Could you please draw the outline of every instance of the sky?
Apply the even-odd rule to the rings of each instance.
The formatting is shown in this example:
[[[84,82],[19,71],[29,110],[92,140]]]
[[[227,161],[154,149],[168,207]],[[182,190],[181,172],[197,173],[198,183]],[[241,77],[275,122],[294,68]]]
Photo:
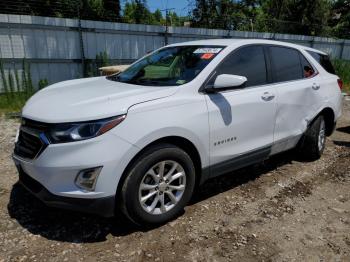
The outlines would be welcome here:
[[[179,16],[183,16],[187,15],[191,5],[189,5],[189,3],[194,1],[184,0],[147,0],[147,4],[150,11],[154,12],[157,8],[161,10],[167,8],[175,8],[175,9],[171,11],[175,11]],[[122,1],[120,2],[125,4],[126,0]],[[163,10],[163,15],[165,15],[165,13]]]

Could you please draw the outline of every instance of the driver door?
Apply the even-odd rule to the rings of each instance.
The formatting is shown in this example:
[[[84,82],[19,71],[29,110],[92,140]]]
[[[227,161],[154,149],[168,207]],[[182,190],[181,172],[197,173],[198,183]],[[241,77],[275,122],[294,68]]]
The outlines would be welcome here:
[[[206,98],[209,115],[210,141],[210,154],[211,176],[216,176],[241,167],[263,160],[269,155],[273,141],[273,135],[275,122],[276,106],[276,97],[275,87],[269,84],[264,48],[263,46],[256,45],[239,48],[229,55],[224,60],[217,68],[215,73],[209,81],[207,85],[211,86],[214,84],[216,76],[223,74],[228,74],[245,76],[248,80],[243,88],[232,89],[213,93],[207,93]]]

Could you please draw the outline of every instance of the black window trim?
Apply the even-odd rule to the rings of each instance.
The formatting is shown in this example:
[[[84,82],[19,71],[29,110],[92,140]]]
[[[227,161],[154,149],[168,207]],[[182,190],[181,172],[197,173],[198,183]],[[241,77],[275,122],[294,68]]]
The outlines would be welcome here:
[[[243,45],[233,50],[222,60],[216,66],[203,83],[197,92],[206,94],[205,90],[209,81],[215,76],[217,72],[217,68],[226,60],[232,55],[239,50],[246,47],[253,46],[259,46],[263,47],[266,69],[267,79],[267,83],[262,85],[256,85],[252,86],[233,89],[228,89],[223,91],[236,91],[246,89],[250,89],[254,88],[265,87],[268,85],[273,85],[282,84],[290,82],[294,82],[313,78],[319,74],[318,70],[316,68],[312,62],[306,57],[302,53],[299,49],[292,47],[282,45],[278,44],[255,43],[253,44],[249,44]],[[269,47],[279,47],[292,49],[297,51],[299,55],[299,61],[301,67],[301,60],[300,56],[303,56],[306,60],[312,67],[315,73],[311,77],[305,78],[296,79],[292,80],[276,82],[273,81],[272,68],[272,64]]]
[[[270,84],[271,74],[270,70],[269,72],[268,57],[265,48],[265,44],[256,43],[252,44],[249,44],[243,45],[233,50],[222,59],[209,75],[203,83],[199,89],[198,92],[202,93],[206,93],[205,88],[206,90],[208,82],[213,78],[211,77],[215,77],[217,72],[218,67],[228,59],[228,58],[241,49],[246,47],[257,46],[262,47],[264,55],[266,71],[266,75],[267,83],[263,85],[257,85],[246,87],[232,89],[222,90],[225,91],[235,91],[245,89],[257,88],[257,87],[269,85]]]
[[[318,54],[318,55],[322,56],[326,56],[329,60],[331,63],[330,55],[322,52],[318,52],[317,50],[305,50],[308,54],[309,55],[328,73],[334,75],[336,75],[337,72],[336,71],[333,64],[331,62],[332,68],[333,66],[334,73],[328,72],[328,70],[324,68],[324,67],[321,63],[317,61],[317,59],[313,57],[312,53]]]

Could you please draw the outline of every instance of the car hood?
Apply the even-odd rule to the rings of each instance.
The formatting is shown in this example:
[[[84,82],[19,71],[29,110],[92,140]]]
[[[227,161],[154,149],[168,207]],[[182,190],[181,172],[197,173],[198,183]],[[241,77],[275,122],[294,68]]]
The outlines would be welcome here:
[[[176,92],[177,87],[158,87],[134,85],[117,82],[106,79],[106,77],[89,78],[65,81],[47,87],[33,95],[27,102],[22,111],[23,117],[46,123],[57,123],[83,121],[100,119],[127,113],[128,109],[133,105],[144,102],[162,98],[172,95]]]

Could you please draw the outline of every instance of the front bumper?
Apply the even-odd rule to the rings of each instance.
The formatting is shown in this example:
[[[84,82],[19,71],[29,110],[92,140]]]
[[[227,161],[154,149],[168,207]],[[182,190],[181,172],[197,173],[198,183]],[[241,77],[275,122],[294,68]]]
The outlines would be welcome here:
[[[28,191],[48,206],[53,207],[60,208],[88,213],[95,214],[106,217],[110,217],[114,215],[115,202],[115,198],[114,196],[98,198],[94,199],[65,197],[52,194],[42,185],[37,181],[24,172],[22,168],[18,166],[19,177],[19,181],[21,185],[25,187]]]
[[[13,154],[13,159],[19,172],[19,181],[33,194],[49,206],[75,210],[97,214],[108,217],[114,215],[115,198],[118,184],[124,169],[139,149],[115,135],[107,133],[97,138],[79,142],[48,145],[39,157],[34,159],[25,159]],[[80,170],[90,168],[102,165],[102,169],[97,179],[96,186],[94,191],[88,191],[80,189],[75,183],[76,177]]]

